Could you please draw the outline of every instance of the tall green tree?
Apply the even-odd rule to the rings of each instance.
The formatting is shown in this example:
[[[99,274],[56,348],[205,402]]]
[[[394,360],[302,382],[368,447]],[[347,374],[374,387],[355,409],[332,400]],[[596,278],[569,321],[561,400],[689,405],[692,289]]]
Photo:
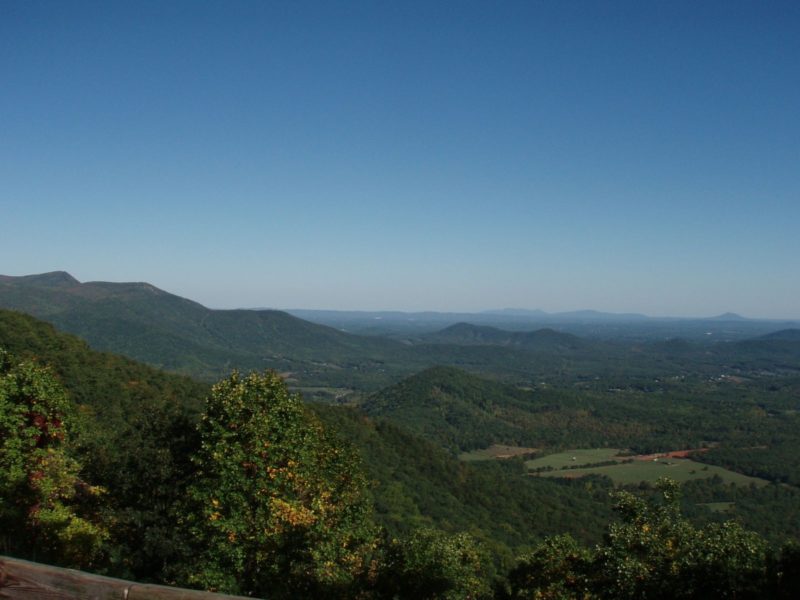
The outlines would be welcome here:
[[[44,559],[75,567],[90,566],[99,553],[108,532],[93,518],[93,503],[102,490],[87,484],[79,478],[80,464],[68,453],[73,416],[65,392],[49,371],[29,362],[18,363],[7,353],[0,348],[0,551],[36,559]]]
[[[186,516],[193,542],[200,549],[187,578],[190,582],[208,589],[271,597],[316,597],[348,594],[360,573],[366,569],[366,558],[375,540],[364,476],[352,450],[328,434],[314,415],[305,408],[299,396],[290,393],[282,379],[275,373],[241,375],[236,372],[213,387],[200,423],[201,447],[195,459],[197,474],[189,489]]]

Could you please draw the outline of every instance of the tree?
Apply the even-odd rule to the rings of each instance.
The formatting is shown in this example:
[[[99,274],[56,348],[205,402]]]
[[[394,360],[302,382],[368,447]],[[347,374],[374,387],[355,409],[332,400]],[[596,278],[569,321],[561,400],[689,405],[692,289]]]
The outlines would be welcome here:
[[[773,574],[776,590],[774,597],[784,599],[792,599],[800,597],[800,545],[796,542],[789,542],[782,548],[775,565]]]
[[[657,496],[645,500],[624,491],[617,494],[617,509],[623,521],[611,525],[604,544],[596,552],[594,582],[598,596],[618,599],[689,598],[707,597],[722,598],[741,598],[758,597],[766,584],[766,543],[757,534],[746,531],[736,523],[712,524],[701,529],[696,528],[680,515],[680,489],[676,481],[661,478],[656,484]]]
[[[9,354],[0,349],[0,550],[32,558],[42,558],[76,567],[91,565],[107,536],[107,531],[90,516],[92,504],[102,490],[88,485],[79,478],[80,464],[68,453],[70,428],[73,418],[65,392],[48,370],[29,362],[16,364]]]
[[[383,554],[376,567],[374,587],[379,597],[421,600],[426,599],[460,600],[485,598],[490,596],[490,589],[487,583],[487,559],[481,548],[468,533],[459,533],[451,535],[436,529],[420,528],[399,539],[387,540],[383,550]]]
[[[670,479],[660,479],[653,497],[640,497],[627,492],[617,492],[616,509],[622,520],[610,525],[603,544],[591,550],[579,548],[569,537],[550,538],[523,560],[509,576],[512,597],[545,599],[592,598],[615,600],[662,600],[682,598],[766,598],[774,596],[770,591],[769,561],[764,540],[754,533],[746,531],[733,521],[697,529],[681,516],[679,508],[680,492],[678,484]],[[780,575],[791,572],[791,553],[787,553]],[[793,583],[786,577],[777,583],[788,590]]]
[[[513,598],[536,598],[542,600],[564,600],[588,597],[589,573],[593,556],[592,552],[582,547],[570,535],[562,535],[549,538],[536,547],[534,551],[520,559],[519,563],[509,574],[509,586]]]
[[[283,380],[275,373],[240,375],[236,372],[213,387],[199,426],[201,446],[195,458],[196,475],[189,487],[186,519],[194,543],[200,548],[188,575],[189,582],[210,589],[234,593],[283,597],[298,596],[313,597],[343,595],[364,569],[374,538],[364,475],[352,451],[340,441],[332,438],[296,395],[290,394]]]

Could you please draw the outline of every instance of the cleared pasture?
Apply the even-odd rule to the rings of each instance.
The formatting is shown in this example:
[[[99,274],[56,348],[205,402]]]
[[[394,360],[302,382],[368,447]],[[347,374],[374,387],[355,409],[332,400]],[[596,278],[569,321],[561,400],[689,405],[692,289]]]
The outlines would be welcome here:
[[[747,476],[716,466],[699,463],[689,459],[670,458],[647,461],[634,461],[605,466],[554,470],[536,473],[536,475],[546,477],[578,478],[589,475],[606,475],[618,484],[636,484],[643,481],[653,482],[661,477],[668,477],[679,482],[683,482],[695,479],[705,479],[717,475],[726,483],[733,483],[739,485],[751,485],[762,486],[768,484],[766,480]]]
[[[632,458],[629,456],[619,456],[621,450],[617,448],[597,448],[593,449],[576,449],[550,455],[526,461],[525,464],[528,469],[533,470],[542,468],[563,469],[570,467],[576,467],[614,460],[620,461]]]

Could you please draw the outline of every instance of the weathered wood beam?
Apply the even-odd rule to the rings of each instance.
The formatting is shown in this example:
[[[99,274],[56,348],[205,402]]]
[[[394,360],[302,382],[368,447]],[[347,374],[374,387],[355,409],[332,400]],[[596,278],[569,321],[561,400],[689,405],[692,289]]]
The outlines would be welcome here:
[[[60,568],[8,557],[0,556],[0,599],[7,600],[25,599],[30,600],[208,600],[240,600],[244,597],[212,593],[150,584],[144,584],[96,575],[75,570]]]

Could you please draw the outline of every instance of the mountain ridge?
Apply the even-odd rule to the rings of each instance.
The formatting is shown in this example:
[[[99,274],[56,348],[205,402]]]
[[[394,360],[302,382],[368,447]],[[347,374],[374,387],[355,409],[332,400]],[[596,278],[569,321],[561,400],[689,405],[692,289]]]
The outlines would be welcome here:
[[[245,371],[271,369],[283,374],[296,389],[301,389],[321,400],[355,400],[434,364],[454,365],[521,383],[560,379],[565,365],[588,376],[604,375],[610,367],[649,370],[666,357],[672,373],[684,373],[689,364],[710,372],[729,367],[741,373],[780,365],[781,372],[797,372],[798,344],[772,339],[730,344],[726,342],[660,348],[637,340],[632,343],[582,336],[546,327],[535,330],[505,329],[470,323],[443,323],[444,329],[410,332],[401,336],[361,335],[302,319],[283,311],[238,309],[216,310],[142,282],[79,282],[66,272],[58,271],[34,276],[0,277],[0,307],[24,312],[47,321],[64,331],[84,338],[94,349],[119,353],[153,366],[211,381],[227,375],[234,367]],[[734,328],[724,322],[715,332]],[[710,331],[704,322],[697,331]],[[761,333],[769,331],[762,327],[750,331]],[[608,330],[619,336],[615,325]],[[591,336],[594,324],[585,332]]]
[[[223,375],[233,366],[245,369],[272,368],[283,372],[298,371],[308,374],[324,369],[334,370],[344,365],[371,364],[403,347],[399,342],[350,334],[275,310],[252,311],[243,309],[223,310],[210,309],[195,301],[172,294],[145,282],[80,282],[67,273],[58,271],[39,275],[0,278],[0,307],[26,313],[47,321],[64,331],[80,336],[98,350],[118,352],[154,366],[210,379]]]
[[[14,276],[0,275],[0,283],[7,281],[15,281],[21,284],[34,285],[54,286],[63,285],[72,285],[79,284],[79,281],[66,271],[53,271],[44,273],[20,276]]]

